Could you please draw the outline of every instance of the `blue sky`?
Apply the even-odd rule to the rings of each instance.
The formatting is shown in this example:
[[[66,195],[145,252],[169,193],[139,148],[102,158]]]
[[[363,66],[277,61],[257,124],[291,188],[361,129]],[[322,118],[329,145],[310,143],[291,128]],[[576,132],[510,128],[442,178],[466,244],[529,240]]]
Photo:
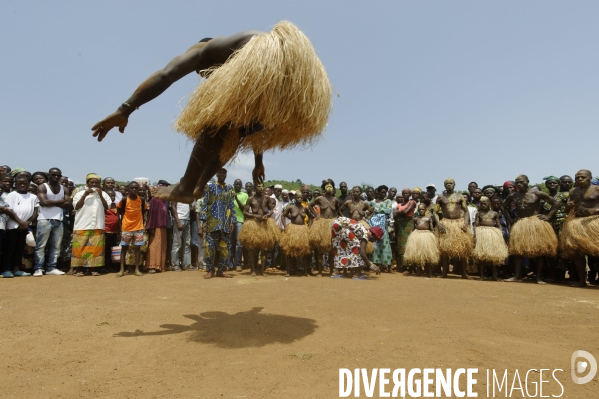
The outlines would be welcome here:
[[[337,93],[330,122],[321,142],[310,150],[266,153],[267,179],[301,180],[315,184],[328,177],[353,185],[365,182],[399,187],[441,185],[445,177],[455,177],[459,190],[475,179],[480,185],[501,183],[523,173],[538,183],[544,176],[571,174],[584,167],[599,175],[595,145],[599,120],[599,51],[599,2],[593,1],[442,1],[384,1],[367,3],[354,1],[133,1],[119,2],[4,0],[0,2],[0,42],[2,82],[0,101],[2,148],[0,163],[35,171],[57,166],[78,182],[89,172],[124,180],[140,176],[175,181],[183,174],[191,149],[190,141],[170,128],[187,96],[199,82],[197,75],[189,75],[132,115],[124,136],[114,129],[101,144],[91,137],[91,126],[117,108],[145,78],[203,37],[225,35],[248,29],[268,30],[283,18],[292,21],[310,37]],[[253,159],[242,155],[230,169],[230,178],[250,179]]]

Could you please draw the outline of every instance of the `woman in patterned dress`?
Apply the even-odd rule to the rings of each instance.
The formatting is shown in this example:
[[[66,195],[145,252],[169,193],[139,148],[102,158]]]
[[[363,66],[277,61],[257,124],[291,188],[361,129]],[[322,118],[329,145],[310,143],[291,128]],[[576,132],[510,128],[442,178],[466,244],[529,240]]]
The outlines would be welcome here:
[[[388,220],[390,217],[392,210],[392,201],[387,198],[388,186],[382,185],[375,190],[376,198],[369,203],[373,209],[374,214],[369,221],[370,226],[379,226],[383,231],[383,237],[375,245],[375,250],[372,256],[372,262],[381,266],[390,273],[396,273],[391,269],[392,254],[388,230],[387,229]]]
[[[358,221],[341,216],[332,222],[331,228],[332,232],[333,261],[332,263],[334,268],[331,278],[345,278],[345,274],[339,274],[339,270],[352,271],[356,271],[353,279],[362,280],[368,280],[367,276],[362,274],[362,268],[365,266],[379,274],[381,270],[370,262],[366,254],[366,247],[368,242],[374,242],[383,238],[383,230],[379,227],[375,227],[367,229]]]

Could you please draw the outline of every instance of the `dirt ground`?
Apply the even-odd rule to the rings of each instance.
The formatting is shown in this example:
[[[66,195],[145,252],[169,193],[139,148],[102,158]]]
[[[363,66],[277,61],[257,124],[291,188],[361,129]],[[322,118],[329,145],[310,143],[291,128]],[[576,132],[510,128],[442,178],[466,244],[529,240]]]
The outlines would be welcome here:
[[[510,385],[516,368],[523,377],[528,369],[564,369],[556,375],[564,387],[564,398],[599,398],[599,375],[586,385],[575,385],[570,377],[570,357],[575,350],[584,349],[599,358],[599,289],[573,289],[556,285],[540,286],[530,283],[505,283],[384,275],[368,281],[339,280],[311,277],[284,277],[276,272],[267,277],[250,277],[248,272],[236,273],[233,279],[202,280],[202,272],[167,273],[117,279],[112,275],[82,278],[58,276],[0,279],[0,360],[0,397],[31,398],[329,398],[339,397],[339,368],[479,368],[477,393],[486,398],[486,369],[509,370]],[[544,395],[560,395],[560,386],[545,372]],[[514,391],[511,397],[522,397],[520,391]]]

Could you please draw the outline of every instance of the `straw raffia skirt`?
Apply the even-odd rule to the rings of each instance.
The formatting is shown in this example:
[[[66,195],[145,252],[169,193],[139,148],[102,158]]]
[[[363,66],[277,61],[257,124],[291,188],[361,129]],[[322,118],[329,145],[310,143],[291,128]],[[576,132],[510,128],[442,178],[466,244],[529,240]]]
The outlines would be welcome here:
[[[464,259],[470,256],[474,248],[473,239],[469,225],[465,232],[461,229],[464,225],[464,219],[444,219],[440,222],[445,228],[445,233],[439,233],[439,249],[442,256],[448,256],[453,259]]]
[[[311,250],[309,236],[309,229],[307,225],[288,224],[285,228],[280,240],[279,244],[285,254],[294,257],[302,257],[310,254]]]
[[[585,217],[568,217],[565,222],[562,229],[560,239],[560,248],[562,252],[562,257],[567,258],[572,258],[577,255],[599,256],[599,215],[594,215]]]
[[[519,219],[512,227],[510,232],[509,247],[509,254],[513,256],[517,256],[533,258],[545,256],[557,256],[558,239],[550,223],[539,219],[536,215],[530,217]]]
[[[373,242],[369,241],[367,243],[366,250],[366,254],[371,254],[374,252],[375,248],[375,246]],[[360,220],[359,223],[366,228],[367,231],[369,231],[371,227],[369,223],[365,220]]]
[[[208,70],[209,78],[197,87],[175,123],[175,129],[199,141],[204,133],[213,136],[224,126],[227,130],[220,153],[221,161],[226,162],[239,151],[256,150],[262,152],[271,149],[288,149],[298,146],[308,146],[317,140],[326,126],[332,105],[332,89],[325,69],[315,52],[310,40],[294,25],[286,20],[276,24],[271,32],[257,35],[235,53],[222,65]],[[251,134],[240,140],[240,132],[249,130]]]
[[[475,247],[472,256],[476,262],[481,262],[490,263],[493,265],[503,265],[508,256],[508,248],[503,237],[502,230],[495,227],[485,226],[478,226],[475,231],[476,235],[475,240]]]
[[[423,267],[427,265],[435,265],[439,263],[440,255],[437,239],[434,233],[428,230],[414,230],[408,237],[405,247],[405,251],[403,257],[403,261],[404,265],[411,265]]]
[[[311,246],[317,248],[320,252],[325,253],[329,253],[332,249],[332,224],[335,219],[327,219],[322,217],[313,222],[309,229],[309,237]]]
[[[269,218],[265,221],[259,221],[253,218],[247,218],[244,223],[239,234],[239,240],[244,248],[251,250],[257,249],[264,250],[271,250],[279,240],[281,233],[273,218]]]

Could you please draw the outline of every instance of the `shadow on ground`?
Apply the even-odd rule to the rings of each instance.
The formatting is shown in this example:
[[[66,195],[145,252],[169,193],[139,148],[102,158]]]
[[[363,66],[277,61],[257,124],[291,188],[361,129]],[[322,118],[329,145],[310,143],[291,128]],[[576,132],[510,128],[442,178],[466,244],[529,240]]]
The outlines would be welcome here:
[[[205,312],[198,315],[185,315],[183,316],[196,322],[190,325],[169,324],[159,325],[164,330],[149,332],[138,330],[131,332],[120,332],[113,336],[117,337],[160,336],[190,332],[190,341],[211,344],[224,348],[234,348],[261,347],[269,344],[278,343],[288,344],[312,334],[317,328],[316,321],[312,319],[281,315],[261,313],[263,308],[256,307],[251,310],[232,314],[217,311]]]

